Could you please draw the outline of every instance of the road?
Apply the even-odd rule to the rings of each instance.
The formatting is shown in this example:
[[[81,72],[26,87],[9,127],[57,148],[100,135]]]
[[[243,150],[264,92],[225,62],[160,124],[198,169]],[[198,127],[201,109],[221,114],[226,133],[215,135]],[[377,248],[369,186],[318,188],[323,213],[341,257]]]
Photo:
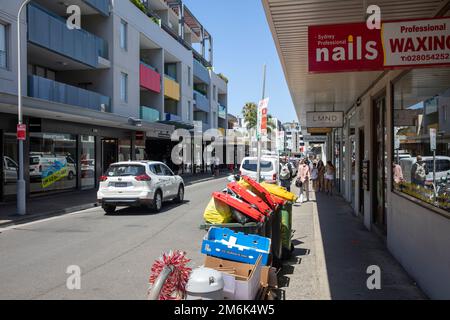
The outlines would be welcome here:
[[[141,209],[124,209],[109,217],[99,208],[92,209],[61,217],[0,231],[0,299],[106,299],[135,300],[146,299],[151,264],[164,252],[174,249],[185,250],[192,261],[191,267],[201,266],[203,259],[200,250],[202,238],[206,233],[198,228],[203,220],[202,215],[213,191],[219,191],[226,186],[226,178],[191,185],[186,188],[186,203],[179,205],[168,204],[161,213],[156,215]],[[81,267],[81,290],[68,290],[66,286],[68,275],[66,271],[71,264]]]

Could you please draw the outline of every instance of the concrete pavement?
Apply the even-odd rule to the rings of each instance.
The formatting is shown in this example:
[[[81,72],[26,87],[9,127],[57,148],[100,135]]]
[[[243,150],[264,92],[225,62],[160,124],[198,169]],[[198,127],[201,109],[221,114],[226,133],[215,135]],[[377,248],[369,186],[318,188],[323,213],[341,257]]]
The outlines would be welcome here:
[[[99,208],[95,208],[47,221],[42,221],[12,228],[6,231],[0,229],[0,299],[145,299],[151,265],[162,253],[172,249],[186,250],[194,268],[204,263],[200,251],[202,238],[206,233],[198,228],[203,220],[202,215],[213,191],[220,190],[226,186],[227,180],[223,178],[186,187],[186,202],[181,205],[170,205],[165,207],[162,213],[155,215],[142,210],[132,209],[125,209],[114,215],[108,216]],[[66,270],[69,265],[77,265],[81,267],[82,275],[81,290],[70,291],[66,287],[67,274]]]
[[[294,206],[293,213],[293,227],[296,231],[294,238],[295,251],[292,259],[287,262],[281,274],[280,282],[286,293],[286,300],[373,300],[380,299],[395,300],[426,299],[426,297],[388,251],[382,240],[376,235],[365,229],[361,220],[353,215],[350,207],[342,198],[312,193],[310,202]],[[381,290],[368,290],[367,285],[367,280],[370,276],[367,272],[367,268],[374,265],[379,266],[381,270]]]

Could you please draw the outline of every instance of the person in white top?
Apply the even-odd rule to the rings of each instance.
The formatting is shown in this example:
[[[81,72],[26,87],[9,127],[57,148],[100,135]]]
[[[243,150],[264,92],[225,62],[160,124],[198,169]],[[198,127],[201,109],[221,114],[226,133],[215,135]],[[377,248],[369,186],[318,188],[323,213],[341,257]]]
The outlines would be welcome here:
[[[317,167],[317,163],[314,163],[311,172],[311,178],[313,186],[313,190],[316,192],[318,190],[318,186],[319,172]]]

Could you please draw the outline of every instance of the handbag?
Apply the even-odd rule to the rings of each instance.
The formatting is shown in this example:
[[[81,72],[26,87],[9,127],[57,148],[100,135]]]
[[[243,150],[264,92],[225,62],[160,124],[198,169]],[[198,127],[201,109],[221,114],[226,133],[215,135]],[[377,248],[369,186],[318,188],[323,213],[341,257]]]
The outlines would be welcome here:
[[[300,178],[297,178],[296,182],[295,184],[297,188],[299,188],[303,187],[303,183]]]

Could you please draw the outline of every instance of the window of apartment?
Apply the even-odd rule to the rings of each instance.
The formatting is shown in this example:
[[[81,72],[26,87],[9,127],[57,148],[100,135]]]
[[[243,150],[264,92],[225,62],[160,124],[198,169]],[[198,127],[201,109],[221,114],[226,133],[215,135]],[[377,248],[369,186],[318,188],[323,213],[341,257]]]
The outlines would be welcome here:
[[[127,50],[128,38],[127,40],[128,24],[123,20],[121,20],[120,29],[120,45],[121,49]]]
[[[122,102],[128,102],[128,76],[127,74],[122,72],[121,74],[120,83],[120,98]]]
[[[450,119],[446,116],[450,109],[450,69],[416,69],[411,71],[394,84],[394,124],[393,133],[394,139],[393,143],[394,149],[392,169],[393,173],[393,186],[394,190],[408,195],[428,204],[450,212]]]
[[[188,86],[191,86],[192,85],[191,74],[191,67],[188,67]]]
[[[8,61],[8,56],[7,47],[8,49],[7,29],[6,25],[0,23],[0,68],[2,68],[6,69],[8,66],[7,59]]]

